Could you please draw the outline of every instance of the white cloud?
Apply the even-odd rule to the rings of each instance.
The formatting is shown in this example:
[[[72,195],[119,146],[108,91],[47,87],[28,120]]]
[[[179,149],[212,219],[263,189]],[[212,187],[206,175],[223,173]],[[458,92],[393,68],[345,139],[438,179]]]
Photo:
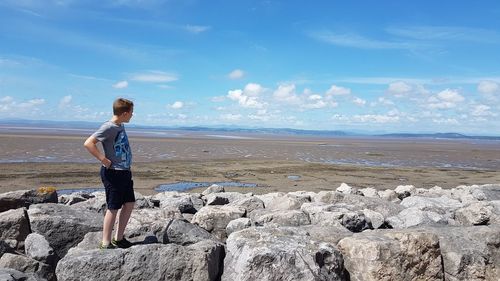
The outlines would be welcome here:
[[[250,96],[240,89],[236,89],[238,90],[232,90],[228,91],[227,97],[231,100],[237,101],[240,106],[247,108],[261,108],[265,105],[263,103],[259,102],[257,97],[255,96]]]
[[[497,114],[496,114],[491,111],[490,112],[491,107],[486,105],[480,104],[481,105],[476,105],[472,108],[471,113],[471,115],[476,117],[485,116],[497,116]]]
[[[357,104],[355,105],[364,106],[366,104],[366,100],[362,99],[358,97],[356,97],[353,99],[353,103]]]
[[[344,33],[336,33],[329,31],[320,31],[318,32],[311,32],[309,35],[313,38],[334,45],[346,47],[350,47],[364,49],[413,49],[419,46],[414,43],[404,42],[387,41],[368,38],[362,36],[357,34],[351,33],[348,34]]]
[[[351,89],[338,86],[334,85],[333,85],[327,90],[326,95],[329,96],[338,96],[347,95],[351,94]]]
[[[500,93],[500,86],[498,83],[491,81],[481,81],[478,85],[477,89],[480,93],[489,95],[493,94]]]
[[[400,118],[399,116],[383,115],[375,115],[367,114],[365,115],[354,115],[352,119],[355,121],[364,123],[368,122],[369,123],[391,123],[398,122]]]
[[[221,102],[225,101],[225,96],[214,96],[213,98],[212,96],[210,100],[213,102]]]
[[[454,118],[445,118],[437,119],[438,118],[431,120],[435,123],[449,125],[457,125],[460,123]]]
[[[206,26],[192,25],[186,25],[185,28],[188,32],[196,34],[201,33],[207,31],[212,28],[210,26]]]
[[[228,78],[234,80],[235,80],[243,78],[245,74],[243,70],[237,69],[236,69],[232,71],[228,74]]]
[[[384,105],[394,105],[394,102],[389,99],[388,99],[384,97],[379,97],[378,100],[378,102]]]
[[[0,99],[1,104],[2,103],[9,103],[13,102],[14,99],[10,96],[6,96]]]
[[[241,119],[242,117],[242,115],[240,114],[233,114],[227,113],[229,114],[224,114],[220,115],[220,119],[224,120],[225,121],[237,121]]]
[[[250,96],[257,96],[263,93],[265,90],[261,85],[254,83],[250,83],[246,85],[244,89],[244,94]]]
[[[4,96],[0,101],[0,112],[6,113],[10,116],[17,116],[21,117],[23,115],[29,115],[40,110],[39,106],[45,104],[45,99],[33,99],[25,101],[20,102],[16,101],[13,97],[9,96]]]
[[[123,89],[128,87],[128,82],[126,81],[120,81],[112,85],[113,87],[114,88],[119,89]]]
[[[171,105],[169,105],[170,108],[175,109],[180,109],[184,107],[184,103],[181,101],[176,101]]]
[[[282,84],[278,86],[278,89],[274,91],[273,95],[274,99],[279,100],[277,101],[285,102],[293,104],[298,104],[300,103],[300,99],[295,92],[295,85],[293,84]]]
[[[59,102],[59,108],[62,109],[67,108],[70,104],[72,100],[72,96],[70,95],[66,95],[68,96],[64,96]]]
[[[390,83],[387,91],[391,94],[397,97],[400,97],[411,92],[412,91],[412,87],[411,85],[407,83],[402,81],[397,81],[399,82]]]
[[[160,71],[148,71],[150,72],[134,74],[131,78],[131,80],[143,82],[160,83],[162,83],[176,81],[179,79],[176,74],[169,73]]]
[[[459,94],[456,90],[447,89],[440,92],[436,95],[435,96],[431,96],[428,100],[429,104],[427,105],[432,109],[448,109],[456,107],[458,103],[459,103],[465,100],[465,98]]]

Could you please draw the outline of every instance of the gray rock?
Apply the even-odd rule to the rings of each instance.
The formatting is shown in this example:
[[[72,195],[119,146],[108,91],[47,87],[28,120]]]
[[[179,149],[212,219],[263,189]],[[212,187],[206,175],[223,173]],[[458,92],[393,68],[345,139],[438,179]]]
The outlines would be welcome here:
[[[369,187],[368,188],[364,188],[359,190],[359,191],[362,195],[366,197],[379,198],[379,196],[377,190],[373,188]]]
[[[414,207],[412,208],[417,208],[423,211],[429,211],[444,215],[448,217],[453,217],[454,211],[464,206],[460,201],[444,196],[438,197],[428,197],[416,196],[412,196],[406,198],[402,200],[401,205],[407,208]]]
[[[79,243],[83,238],[86,233],[101,230],[103,222],[103,217],[91,211],[80,209],[58,204],[49,203],[43,204],[32,205],[28,211],[32,231],[43,235],[48,240],[50,245],[55,250],[58,260],[65,255],[68,249]]]
[[[54,251],[50,246],[48,241],[45,238],[45,237],[37,233],[32,233],[27,236],[25,243],[25,252],[28,257],[43,263],[50,265],[55,267],[56,261],[56,257]]]
[[[9,268],[0,268],[0,281],[42,281],[47,280],[31,274],[26,274],[17,270]]]
[[[397,216],[393,216],[386,219],[387,224],[393,228],[397,229],[401,229],[418,226],[425,225],[445,225],[449,223],[449,220],[443,215],[430,211],[425,211],[421,210],[416,207],[412,207],[404,210],[400,212]]]
[[[455,220],[462,225],[485,225],[489,223],[490,219],[493,214],[494,207],[488,202],[481,201],[479,202],[473,203],[463,208],[459,209],[455,211]]]
[[[33,273],[37,276],[49,280],[55,280],[54,268],[46,264],[42,263],[30,258],[24,256],[7,253],[0,258],[0,268],[10,268],[25,273]]]
[[[206,201],[206,205],[225,205],[229,203],[229,199],[227,197],[219,196],[218,193],[213,193],[206,196],[205,195]]]
[[[44,193],[40,193],[34,190],[19,190],[0,194],[0,213],[11,209],[26,208],[32,204],[45,203],[58,203],[57,192]]]
[[[497,281],[500,274],[500,226],[470,226],[468,227],[425,227],[423,231],[435,233],[438,236],[443,260],[445,280],[455,281],[464,280],[484,280]]]
[[[157,208],[149,208],[137,209],[133,210],[126,229],[124,235],[128,238],[136,238],[140,239],[151,235],[156,236],[159,241],[162,241],[165,228],[166,224],[173,219],[181,219],[182,215],[178,208],[172,207],[166,207],[161,209]]]
[[[301,205],[304,203],[310,203],[310,196],[299,196],[294,194],[276,193],[270,193],[268,194],[260,195],[256,195],[257,198],[261,199],[264,203],[265,208],[269,210],[296,210],[300,209]]]
[[[11,242],[10,245],[17,248],[22,247],[22,243],[26,238],[31,231],[27,212],[25,208],[21,208],[17,209],[13,209],[0,213],[0,240],[8,240]]]
[[[218,193],[225,192],[225,191],[224,187],[216,184],[213,184],[210,186],[202,192],[202,195],[205,196],[212,193]]]
[[[196,224],[215,235],[219,239],[223,240],[227,237],[226,230],[227,224],[231,221],[235,219],[243,217],[245,214],[245,210],[241,207],[222,205],[224,206],[206,206],[202,208],[195,214],[193,218],[192,223]]]
[[[369,209],[376,212],[383,214],[384,218],[396,215],[405,208],[400,205],[390,202],[380,198],[374,198],[368,197],[352,194],[344,194],[336,192],[326,191],[321,191],[314,199],[315,202],[321,202],[329,204],[345,204],[357,207],[351,210],[358,210]]]
[[[197,225],[192,224],[186,221],[178,219],[172,219],[168,224],[164,233],[163,240],[163,244],[173,243],[184,246],[194,244],[204,240],[215,240],[215,238],[206,230],[202,228]]]
[[[404,200],[403,199],[412,195],[416,192],[416,188],[412,185],[400,185],[398,186],[397,186],[395,190],[394,190],[400,200]]]
[[[104,215],[104,214],[106,210],[106,204],[105,193],[103,192],[96,192],[92,193],[92,197],[85,201],[79,202],[73,204],[72,207],[77,208],[84,210],[88,210],[97,213]]]
[[[438,237],[434,234],[417,231],[374,230],[356,234],[352,236],[342,239],[338,244],[339,248],[343,254],[346,268],[350,274],[350,280],[371,280],[375,281],[392,280],[443,280],[443,270],[441,264],[441,257]]]
[[[264,212],[259,215],[253,216],[252,220],[256,226],[294,226],[307,225],[311,224],[311,222],[308,215],[302,211],[298,210],[280,210],[269,212],[266,210],[261,210]]]
[[[134,192],[135,200],[136,198],[135,204],[135,208],[137,209],[148,208],[152,208],[154,207],[154,203],[150,201],[150,199],[137,192]]]
[[[306,231],[298,228],[251,227],[231,234],[227,241],[227,255],[224,262],[224,273],[222,277],[222,281],[230,281],[237,280],[241,281],[260,280],[265,281],[274,280],[346,280],[342,256],[334,245],[311,240]]]
[[[306,203],[302,205],[301,209],[305,211],[309,216],[312,224],[324,226],[339,226],[341,225],[354,232],[359,232],[371,228],[370,221],[365,216],[363,211],[359,211],[357,206],[345,204],[328,204],[320,202],[315,202],[313,203]]]
[[[151,197],[151,201],[159,201],[159,208],[171,208],[173,207],[178,209],[182,213],[196,213],[199,208],[200,201],[199,196],[194,195],[187,193],[182,193],[171,191],[173,192],[165,192],[159,193]],[[202,200],[200,205],[203,206]]]
[[[379,197],[388,201],[395,203],[400,203],[401,201],[401,199],[399,199],[398,194],[394,191],[390,189],[387,189],[383,191],[378,191],[377,193]]]
[[[239,218],[229,222],[226,228],[226,232],[228,236],[232,233],[252,226],[251,220],[248,218]]]
[[[0,258],[3,254],[8,253],[14,253],[14,250],[9,244],[2,240],[0,240]]]
[[[238,207],[243,208],[245,209],[247,214],[255,210],[264,208],[264,202],[260,199],[254,196],[249,196],[251,197],[247,197],[239,199],[228,204],[230,206],[234,206]]]
[[[367,219],[368,223],[373,229],[377,229],[384,225],[385,220],[384,219],[383,215],[379,213],[368,209],[367,209],[362,210],[362,211],[364,215]]]
[[[355,189],[350,186],[349,185],[345,183],[341,183],[341,185],[335,190],[338,192],[346,194],[351,194],[355,193]]]
[[[84,280],[106,281],[115,280],[173,280],[186,281],[219,280],[221,273],[224,254],[224,245],[213,241],[205,240],[189,246],[182,246],[174,244],[162,244],[140,245],[134,246],[128,249],[73,251],[62,259],[57,266],[56,273],[58,281]]]

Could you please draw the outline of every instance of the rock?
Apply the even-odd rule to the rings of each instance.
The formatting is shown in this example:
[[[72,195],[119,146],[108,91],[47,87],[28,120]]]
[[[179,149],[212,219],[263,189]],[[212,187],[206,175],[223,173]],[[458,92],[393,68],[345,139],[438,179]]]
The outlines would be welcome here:
[[[81,202],[83,202],[91,198],[96,197],[92,195],[84,192],[75,192],[77,193],[66,194],[60,195],[58,198],[58,203],[68,205],[72,205]]]
[[[229,222],[226,228],[226,232],[228,236],[232,233],[252,226],[251,220],[248,218],[239,218]]]
[[[137,209],[133,210],[126,229],[124,234],[128,238],[135,238],[140,239],[150,235],[156,236],[159,241],[162,241],[165,228],[168,222],[174,219],[179,219],[183,218],[178,208],[172,207],[171,207],[161,209],[157,208],[151,208]]]
[[[493,213],[494,208],[489,202],[481,201],[479,202],[473,203],[467,206],[468,207],[461,208],[455,211],[455,220],[462,225],[484,225],[488,224]]]
[[[251,227],[231,234],[227,240],[227,255],[224,262],[224,273],[222,277],[222,281],[230,281],[237,280],[241,281],[260,280],[265,281],[276,280],[346,280],[342,256],[334,245],[311,240],[306,231],[297,228]]]
[[[396,203],[400,203],[401,201],[401,199],[399,199],[398,194],[394,191],[390,189],[386,189],[386,190],[377,192],[378,196],[379,197],[386,200],[390,202]]]
[[[324,226],[343,226],[351,231],[356,232],[371,228],[370,221],[365,216],[363,212],[356,210],[359,207],[345,204],[329,204],[318,202],[313,203],[307,203],[303,204],[301,209],[305,211],[309,216],[312,224]]]
[[[329,204],[345,204],[357,207],[351,210],[358,210],[369,209],[377,212],[381,214],[386,218],[387,217],[396,215],[405,208],[401,205],[386,201],[380,198],[374,198],[368,197],[352,194],[344,194],[336,192],[326,191],[322,191],[312,200],[316,202],[321,202]]]
[[[335,190],[338,192],[346,194],[354,194],[356,192],[354,188],[345,183],[341,183],[341,185]]]
[[[14,253],[14,250],[9,244],[2,240],[0,240],[0,258],[3,254],[8,253]]]
[[[295,226],[306,225],[311,224],[311,222],[308,215],[300,210],[279,210],[271,212],[265,212],[268,210],[263,210],[263,214],[262,212],[261,215],[257,215],[252,218],[253,221],[256,226],[277,226],[275,227],[282,226]]]
[[[400,200],[404,200],[403,199],[412,195],[416,192],[416,188],[412,185],[400,185],[398,186],[397,186],[395,190],[394,190]]]
[[[373,211],[369,209],[364,209],[362,211],[368,222],[367,223],[369,226],[370,224],[373,229],[377,229],[384,225],[385,220],[384,219],[383,215],[377,212]]]
[[[159,193],[151,197],[151,201],[159,201],[159,207],[162,208],[172,208],[170,207],[178,208],[181,213],[196,213],[203,205],[203,201],[197,196],[193,194],[186,193],[182,193],[171,191],[173,192],[165,192]]]
[[[345,266],[350,275],[350,280],[371,280],[375,281],[392,280],[443,280],[443,272],[441,264],[441,257],[438,237],[434,234],[416,231],[375,230],[356,234],[350,237],[346,237],[339,242],[338,246],[343,254],[345,262]]]
[[[225,205],[229,203],[229,199],[226,197],[218,196],[217,193],[213,193],[206,196],[205,195],[206,201],[206,205]]]
[[[27,212],[25,208],[20,208],[18,209],[13,209],[0,213],[0,240],[7,240],[4,242],[8,242],[11,247],[18,248],[22,248],[23,242],[31,231]]]
[[[362,195],[366,197],[379,198],[379,196],[377,190],[373,188],[369,187],[368,188],[364,188],[359,190],[359,191]]]
[[[0,281],[46,281],[46,279],[44,279],[32,274],[26,274],[17,270],[9,268],[0,268]]]
[[[228,204],[230,206],[234,206],[238,207],[243,208],[245,209],[247,214],[255,210],[262,209],[264,208],[264,202],[260,199],[254,196],[249,196],[251,197],[247,197],[239,199]]]
[[[91,211],[80,209],[58,204],[49,203],[43,204],[32,205],[28,211],[32,231],[41,234],[46,238],[50,245],[55,251],[58,259],[64,256],[69,249],[80,242],[86,233],[101,230],[103,223],[103,217]]]
[[[106,210],[106,204],[105,193],[103,192],[95,192],[91,194],[93,197],[85,201],[76,203],[72,205],[72,207],[84,210],[88,210],[97,213],[104,215],[104,214]]]
[[[430,211],[422,211],[416,207],[412,207],[404,210],[400,212],[397,216],[393,216],[386,219],[387,224],[391,227],[396,229],[400,229],[412,227],[422,225],[445,225],[449,223],[448,219],[443,215]]]
[[[135,205],[135,209],[149,208],[153,208],[154,207],[154,203],[149,200],[150,199],[137,192],[134,192],[135,200],[136,198]]]
[[[210,186],[202,192],[202,195],[205,196],[212,193],[218,193],[225,192],[225,190],[223,186],[215,184],[213,184]]]
[[[73,251],[62,259],[57,266],[56,273],[58,281],[87,280],[103,281],[116,280],[177,280],[181,281],[194,280],[218,280],[221,274],[224,255],[224,245],[213,241],[205,240],[189,246],[182,246],[174,244],[161,244],[139,245],[126,249],[78,251]]]
[[[24,256],[7,253],[0,258],[0,268],[10,268],[25,273],[33,273],[38,276],[45,279],[50,280],[55,280],[54,268],[46,264],[42,263],[30,258]]]
[[[0,213],[11,209],[26,208],[32,204],[45,203],[58,203],[57,192],[50,192],[46,193],[42,192],[38,192],[34,190],[19,190],[0,194]]]
[[[432,232],[438,236],[443,260],[445,280],[455,281],[464,280],[487,280],[496,281],[500,275],[500,226],[474,226],[464,227],[426,227],[422,231]]]
[[[186,221],[178,219],[172,219],[168,224],[164,233],[163,239],[162,241],[164,244],[173,243],[184,246],[194,244],[204,240],[216,239],[206,230],[197,225],[192,224]]]
[[[412,196],[406,198],[402,200],[401,205],[407,208],[413,207],[419,209],[423,211],[430,211],[435,212],[441,214],[451,214],[457,209],[463,207],[463,204],[456,200],[445,196],[437,197],[428,197],[416,196]]]
[[[227,236],[226,232],[226,228],[228,223],[233,220],[245,216],[245,210],[239,207],[223,205],[224,206],[206,206],[202,208],[195,214],[193,218],[192,223],[196,224],[215,235],[219,239],[224,240]]]
[[[54,251],[50,246],[48,241],[45,238],[45,237],[37,233],[30,233],[27,237],[25,241],[25,250],[26,256],[33,259],[46,264],[53,266],[55,271],[56,258]]]
[[[257,198],[261,199],[264,203],[265,208],[269,210],[299,210],[302,204],[310,202],[310,196],[300,196],[291,194],[279,193],[270,193],[268,194],[260,195],[256,195]]]

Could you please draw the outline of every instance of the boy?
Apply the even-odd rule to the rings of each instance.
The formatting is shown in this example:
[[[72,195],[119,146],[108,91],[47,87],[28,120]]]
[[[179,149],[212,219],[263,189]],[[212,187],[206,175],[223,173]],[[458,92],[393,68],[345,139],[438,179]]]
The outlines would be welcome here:
[[[84,146],[90,153],[102,163],[100,174],[103,183],[105,187],[107,210],[104,218],[102,243],[98,247],[102,249],[123,248],[127,248],[133,245],[123,237],[125,228],[128,222],[135,203],[135,199],[133,187],[133,182],[130,167],[132,156],[126,132],[123,123],[128,123],[133,115],[133,101],[121,98],[117,98],[113,104],[113,116],[110,121],[105,122],[100,128],[85,141]],[[111,240],[112,230],[118,215],[118,227],[115,234],[115,238]],[[101,153],[97,147],[98,142],[102,143],[104,154]]]

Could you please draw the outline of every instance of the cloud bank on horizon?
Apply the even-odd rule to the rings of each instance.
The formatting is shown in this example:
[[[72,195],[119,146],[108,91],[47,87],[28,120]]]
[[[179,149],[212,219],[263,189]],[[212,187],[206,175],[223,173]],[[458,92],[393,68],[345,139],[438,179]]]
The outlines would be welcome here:
[[[492,0],[481,1],[481,5],[468,1],[418,1],[399,3],[392,1],[318,1],[306,4],[302,1],[281,1],[121,0],[86,1],[70,0],[5,0],[0,3],[0,119],[11,118],[80,121],[105,121],[111,113],[110,103],[117,97],[130,98],[136,103],[134,123],[143,125],[194,126],[235,125],[245,127],[284,127],[302,129],[383,131],[388,132],[458,132],[472,134],[500,135],[500,67],[500,2]]]

